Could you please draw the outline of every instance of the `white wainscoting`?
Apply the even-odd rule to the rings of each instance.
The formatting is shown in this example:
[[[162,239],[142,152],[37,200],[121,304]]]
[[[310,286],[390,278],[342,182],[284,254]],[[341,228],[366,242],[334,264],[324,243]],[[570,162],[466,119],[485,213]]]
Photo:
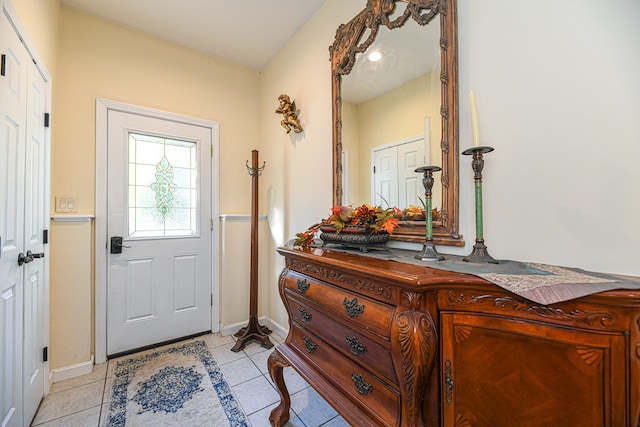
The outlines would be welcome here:
[[[235,333],[242,327],[246,326],[249,317],[251,229],[251,215],[233,214],[222,214],[220,218],[221,261],[220,266],[220,293],[219,297],[220,315],[220,331],[222,335],[230,335]],[[258,316],[262,325],[266,325],[281,336],[286,336],[286,329],[272,321],[267,314],[271,311],[270,303],[273,299],[270,293],[273,288],[270,281],[274,275],[272,271],[273,267],[273,259],[277,255],[274,250],[274,243],[271,237],[268,219],[265,215],[260,215],[258,219],[258,240],[259,244],[258,255]]]
[[[55,382],[91,372],[94,361],[92,350],[92,300],[93,296],[92,279],[92,215],[53,215],[50,234],[51,256],[50,278],[51,284],[50,308],[51,318],[50,341],[50,361],[51,365],[50,380]],[[86,250],[69,253],[69,248],[86,248]]]

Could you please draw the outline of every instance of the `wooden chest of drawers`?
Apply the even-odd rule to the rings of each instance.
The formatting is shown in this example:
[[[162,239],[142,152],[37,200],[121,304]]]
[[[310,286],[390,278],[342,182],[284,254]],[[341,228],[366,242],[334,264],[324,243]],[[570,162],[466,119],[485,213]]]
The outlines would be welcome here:
[[[280,248],[279,252],[285,256],[285,268],[280,277],[279,290],[289,315],[289,334],[285,343],[277,347],[269,359],[269,370],[281,396],[281,403],[269,416],[273,425],[280,426],[288,421],[290,402],[282,374],[283,367],[292,366],[353,426],[558,426],[563,425],[640,427],[640,291],[612,291],[547,307],[534,304],[473,276],[328,250]]]

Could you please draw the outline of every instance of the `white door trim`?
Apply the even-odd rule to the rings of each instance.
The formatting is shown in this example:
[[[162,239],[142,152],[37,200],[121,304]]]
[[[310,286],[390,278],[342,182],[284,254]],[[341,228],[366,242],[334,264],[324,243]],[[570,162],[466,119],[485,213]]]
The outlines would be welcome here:
[[[107,354],[107,267],[108,258],[107,247],[107,172],[108,168],[107,161],[107,117],[110,110],[117,111],[173,121],[210,128],[212,132],[213,155],[211,159],[212,179],[211,187],[212,213],[212,244],[211,275],[212,279],[211,290],[214,300],[214,304],[211,308],[211,329],[216,333],[219,329],[219,304],[217,298],[219,291],[219,223],[217,219],[219,215],[219,124],[216,122],[123,103],[115,101],[96,98],[96,191],[95,224],[95,363],[105,362]]]

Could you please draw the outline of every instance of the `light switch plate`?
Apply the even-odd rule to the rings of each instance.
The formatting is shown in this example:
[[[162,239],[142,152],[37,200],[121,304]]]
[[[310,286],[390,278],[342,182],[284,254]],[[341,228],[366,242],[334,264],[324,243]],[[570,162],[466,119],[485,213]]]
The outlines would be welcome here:
[[[56,196],[55,199],[55,208],[56,212],[68,212],[67,198],[62,196]]]
[[[55,211],[59,213],[70,213],[78,211],[78,198],[75,196],[55,196]]]
[[[67,200],[67,208],[69,212],[76,212],[78,211],[77,204],[77,197],[68,197]]]

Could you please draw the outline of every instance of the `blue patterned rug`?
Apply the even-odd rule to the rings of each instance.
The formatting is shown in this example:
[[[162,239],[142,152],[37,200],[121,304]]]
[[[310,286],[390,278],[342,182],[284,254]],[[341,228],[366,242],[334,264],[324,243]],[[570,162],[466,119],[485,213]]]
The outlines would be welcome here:
[[[216,426],[249,427],[247,419],[204,341],[196,340],[146,352],[116,362],[107,413],[107,427],[145,426]]]

